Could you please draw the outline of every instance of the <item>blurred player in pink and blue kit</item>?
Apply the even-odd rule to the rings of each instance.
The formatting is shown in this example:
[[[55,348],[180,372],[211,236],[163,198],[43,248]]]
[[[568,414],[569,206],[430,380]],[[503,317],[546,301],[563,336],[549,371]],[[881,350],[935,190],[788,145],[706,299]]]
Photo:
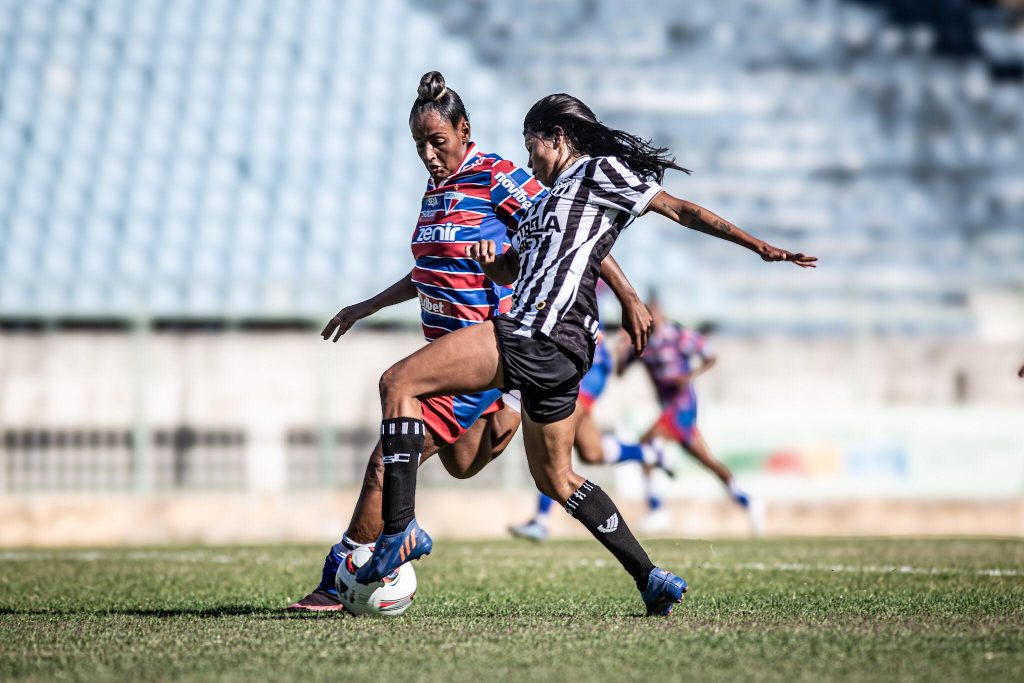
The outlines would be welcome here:
[[[657,420],[641,438],[641,444],[651,444],[660,452],[656,442],[660,439],[678,442],[684,450],[717,476],[726,487],[731,498],[747,512],[755,535],[760,535],[763,528],[763,507],[760,501],[739,488],[731,471],[713,456],[697,426],[697,397],[693,382],[697,377],[713,367],[717,359],[708,346],[705,335],[689,329],[666,318],[656,298],[652,297],[648,304],[655,326],[647,347],[639,357],[653,383],[662,412]],[[619,359],[617,373],[621,375],[637,357],[624,350]]]
[[[661,499],[654,490],[651,474],[655,467],[663,469],[670,477],[674,473],[666,467],[663,452],[649,445],[622,442],[610,434],[602,434],[592,414],[594,405],[604,391],[609,377],[615,370],[613,356],[608,350],[603,329],[599,335],[594,355],[593,365],[580,382],[576,413],[577,424],[574,446],[581,461],[591,465],[636,462],[642,465],[647,486],[647,503],[649,511],[649,520],[657,520],[656,514],[661,509]],[[552,499],[540,493],[535,517],[525,523],[509,527],[509,532],[516,537],[540,542],[546,540],[549,534],[548,522]]]

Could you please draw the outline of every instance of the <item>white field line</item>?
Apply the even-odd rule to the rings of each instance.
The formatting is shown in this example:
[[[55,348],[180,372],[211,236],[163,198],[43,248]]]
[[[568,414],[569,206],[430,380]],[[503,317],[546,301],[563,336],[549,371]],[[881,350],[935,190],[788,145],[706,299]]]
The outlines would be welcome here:
[[[300,566],[308,564],[305,560],[289,557],[286,553],[262,554],[252,557],[199,550],[191,551],[172,551],[150,550],[125,551],[115,550],[57,552],[51,551],[10,550],[0,552],[0,562],[49,561],[83,562],[121,561],[229,564],[247,561],[254,564]],[[907,565],[869,565],[779,562],[774,563],[752,562],[730,564],[717,562],[672,564],[679,569],[696,569],[716,571],[743,571],[874,574],[933,575],[969,575],[981,577],[1024,577],[1024,568],[993,568],[971,569],[952,567],[918,567]],[[551,564],[549,560],[537,558],[493,556],[487,558],[486,563],[498,565]],[[576,567],[592,566],[597,567],[611,566],[613,562],[603,559],[569,559],[566,564]]]
[[[931,575],[970,575],[982,577],[1013,577],[1024,576],[1024,569],[1008,568],[987,568],[974,570],[954,567],[917,567],[905,565],[863,565],[841,564],[780,563],[767,563],[759,562],[728,564],[713,562],[705,563],[671,563],[672,567],[682,569],[695,569],[717,571],[744,571],[830,573]],[[578,560],[572,563],[575,566],[592,566],[601,567],[610,565],[610,561],[600,560]]]

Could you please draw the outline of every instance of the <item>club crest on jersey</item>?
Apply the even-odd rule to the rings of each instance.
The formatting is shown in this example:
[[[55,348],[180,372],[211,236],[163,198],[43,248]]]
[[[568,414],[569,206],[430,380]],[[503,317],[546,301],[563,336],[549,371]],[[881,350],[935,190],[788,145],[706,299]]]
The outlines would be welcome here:
[[[440,225],[429,225],[418,228],[416,233],[415,242],[451,242],[456,240],[458,233],[462,226],[457,226],[450,222]]]
[[[455,191],[445,192],[444,199],[445,212],[448,213],[452,212],[455,208],[466,196],[464,193]]]

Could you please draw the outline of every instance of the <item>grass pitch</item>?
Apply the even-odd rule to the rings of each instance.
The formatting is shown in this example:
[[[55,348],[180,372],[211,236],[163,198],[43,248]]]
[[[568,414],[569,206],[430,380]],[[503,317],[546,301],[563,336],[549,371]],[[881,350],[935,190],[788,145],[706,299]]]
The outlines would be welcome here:
[[[692,586],[687,598],[669,620],[641,618],[642,604],[628,577],[595,541],[561,542],[540,546],[514,542],[437,542],[432,556],[416,564],[420,585],[417,601],[405,616],[390,620],[331,615],[284,615],[280,609],[316,583],[323,547],[191,548],[50,552],[0,551],[0,680],[294,680],[298,681],[491,680],[823,680],[1024,680],[1024,544],[1018,540],[774,540],[755,542],[648,542],[654,561],[684,576]]]

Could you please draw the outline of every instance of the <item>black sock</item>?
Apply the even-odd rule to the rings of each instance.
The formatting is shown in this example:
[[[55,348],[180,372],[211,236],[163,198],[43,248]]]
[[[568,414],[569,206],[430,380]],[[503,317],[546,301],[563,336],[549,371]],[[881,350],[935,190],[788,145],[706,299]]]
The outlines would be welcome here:
[[[598,486],[588,480],[584,482],[565,504],[566,510],[586,527],[616,558],[633,578],[639,590],[643,591],[647,588],[649,575],[654,566],[649,557],[629,529],[610,497]]]
[[[404,417],[383,420],[381,426],[381,438],[384,462],[382,513],[384,524],[384,534],[403,532],[415,515],[415,496],[418,464],[423,451],[425,439],[425,428],[422,420]]]

